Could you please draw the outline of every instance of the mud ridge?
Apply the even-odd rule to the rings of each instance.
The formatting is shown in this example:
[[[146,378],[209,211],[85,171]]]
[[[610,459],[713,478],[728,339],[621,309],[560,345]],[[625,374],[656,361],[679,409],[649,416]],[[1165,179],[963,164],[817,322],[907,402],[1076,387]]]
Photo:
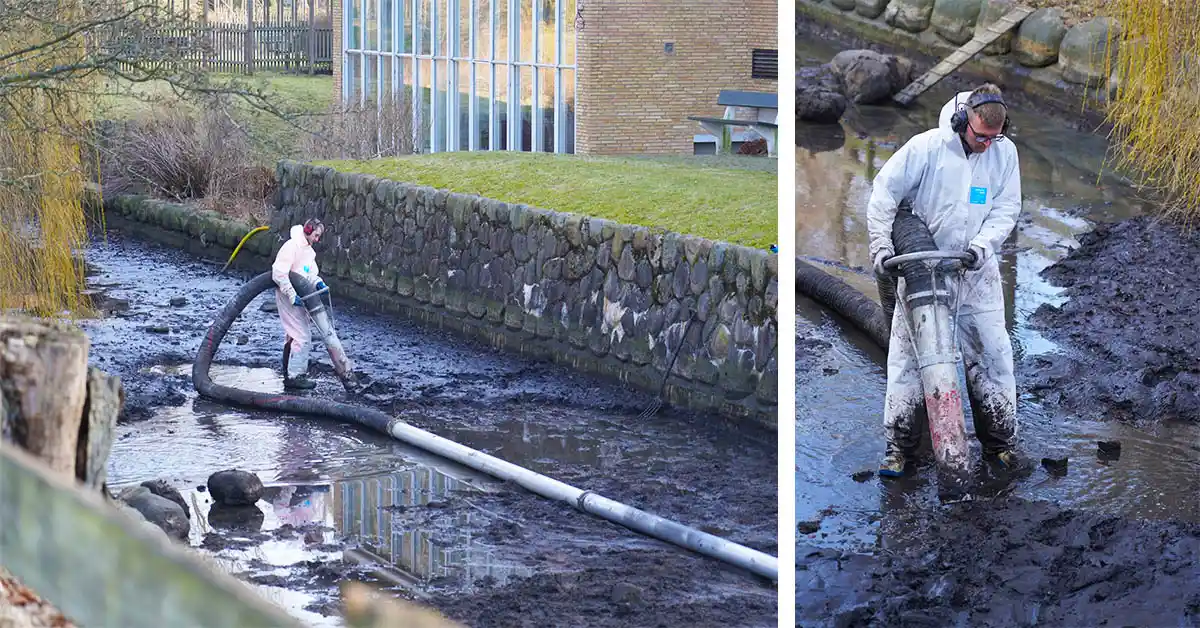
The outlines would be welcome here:
[[[880,530],[887,550],[877,557],[799,546],[797,627],[913,626],[1184,626],[1200,622],[1200,593],[1194,585],[1200,578],[1200,524],[1145,521],[1063,509],[1047,502],[1012,499],[959,504],[936,512],[916,511],[884,515]]]
[[[1141,423],[1175,420],[1200,421],[1200,325],[1196,324],[1195,304],[1200,302],[1200,286],[1190,265],[1200,257],[1200,239],[1169,223],[1143,217],[1097,225],[1095,230],[1079,237],[1080,247],[1041,274],[1052,284],[1063,287],[1069,300],[1059,308],[1043,304],[1031,318],[1031,325],[1065,346],[1066,355],[1043,355],[1028,359],[1022,369],[1022,383],[1047,403],[1086,417]]]

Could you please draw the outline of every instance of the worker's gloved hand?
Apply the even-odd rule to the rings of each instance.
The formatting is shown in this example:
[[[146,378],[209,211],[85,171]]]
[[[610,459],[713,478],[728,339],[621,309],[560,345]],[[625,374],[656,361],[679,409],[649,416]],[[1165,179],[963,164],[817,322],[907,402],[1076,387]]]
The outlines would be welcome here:
[[[323,280],[318,279],[315,285],[316,289],[319,290],[323,290],[327,288],[327,286],[323,281]]]
[[[885,270],[883,265],[885,261],[893,256],[892,252],[885,249],[876,253],[873,264],[875,274],[880,277],[885,277],[889,273]]]
[[[977,245],[973,245],[968,248],[967,253],[973,257],[965,263],[966,268],[971,271],[978,271],[983,267],[985,259],[985,254],[983,249]]]
[[[299,307],[303,307],[303,303],[301,299],[298,295],[294,295],[293,298],[293,303],[294,305]]]

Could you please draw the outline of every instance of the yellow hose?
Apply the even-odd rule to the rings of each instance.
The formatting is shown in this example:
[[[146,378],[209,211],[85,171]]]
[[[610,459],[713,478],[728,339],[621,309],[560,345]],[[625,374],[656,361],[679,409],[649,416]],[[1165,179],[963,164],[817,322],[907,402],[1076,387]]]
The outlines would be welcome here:
[[[236,256],[244,245],[252,236],[261,231],[269,229],[269,226],[261,226],[252,230],[245,235],[237,246],[233,251],[230,257],[222,269],[221,273],[227,269],[234,260]]]

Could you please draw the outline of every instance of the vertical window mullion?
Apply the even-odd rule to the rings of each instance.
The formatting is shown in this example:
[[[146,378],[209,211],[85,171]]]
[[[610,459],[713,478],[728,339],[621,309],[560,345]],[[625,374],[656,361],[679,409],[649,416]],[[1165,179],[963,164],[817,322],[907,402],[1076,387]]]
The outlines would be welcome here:
[[[421,130],[422,126],[420,115],[421,106],[420,91],[420,68],[418,55],[420,50],[421,39],[420,35],[421,29],[419,0],[411,0],[412,41],[413,79],[410,102],[412,110],[412,139],[414,151],[419,152],[424,148],[420,143]]]
[[[508,7],[508,74],[507,131],[508,139],[507,146],[508,150],[520,150],[520,96],[521,92],[519,64],[520,56],[520,0],[505,0]]]
[[[477,109],[477,75],[475,59],[476,55],[477,27],[477,8],[478,0],[466,0],[470,2],[469,13],[469,55],[470,59],[469,72],[468,129],[469,134],[468,149],[472,151],[479,151]]]
[[[563,31],[564,9],[565,0],[555,0],[555,35],[554,108],[553,120],[555,137],[554,142],[554,153],[562,153],[565,149],[565,143],[563,123],[565,115],[565,109],[563,99],[564,92],[562,67],[564,54],[564,35]]]
[[[444,137],[445,141],[445,151],[456,151],[458,147],[457,141],[458,133],[458,77],[456,57],[460,56],[459,45],[458,24],[459,9],[458,0],[447,0],[446,27],[447,42],[446,51],[447,60],[446,95],[446,121]]]
[[[541,76],[540,69],[536,64],[540,62],[540,52],[541,0],[528,0],[532,6],[531,16],[532,20],[531,28],[532,58],[534,64],[532,68],[531,99],[531,152],[540,152],[542,148],[542,132],[540,99],[541,91]]]
[[[490,0],[489,13],[489,72],[490,76],[489,81],[489,144],[488,148],[493,151],[497,149],[498,143],[497,135],[498,131],[498,117],[496,107],[496,65],[495,61],[496,45],[496,19],[498,10],[499,0]]]

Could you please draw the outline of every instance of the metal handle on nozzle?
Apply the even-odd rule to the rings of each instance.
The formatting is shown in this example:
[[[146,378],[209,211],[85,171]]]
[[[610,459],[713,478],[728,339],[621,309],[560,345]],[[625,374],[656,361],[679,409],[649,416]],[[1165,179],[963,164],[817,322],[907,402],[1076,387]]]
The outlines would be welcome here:
[[[973,257],[970,253],[959,251],[924,251],[893,256],[883,262],[883,269],[895,273],[901,264],[912,262],[925,262],[927,266],[931,268],[938,263],[947,260],[954,260],[964,264],[972,261]]]

